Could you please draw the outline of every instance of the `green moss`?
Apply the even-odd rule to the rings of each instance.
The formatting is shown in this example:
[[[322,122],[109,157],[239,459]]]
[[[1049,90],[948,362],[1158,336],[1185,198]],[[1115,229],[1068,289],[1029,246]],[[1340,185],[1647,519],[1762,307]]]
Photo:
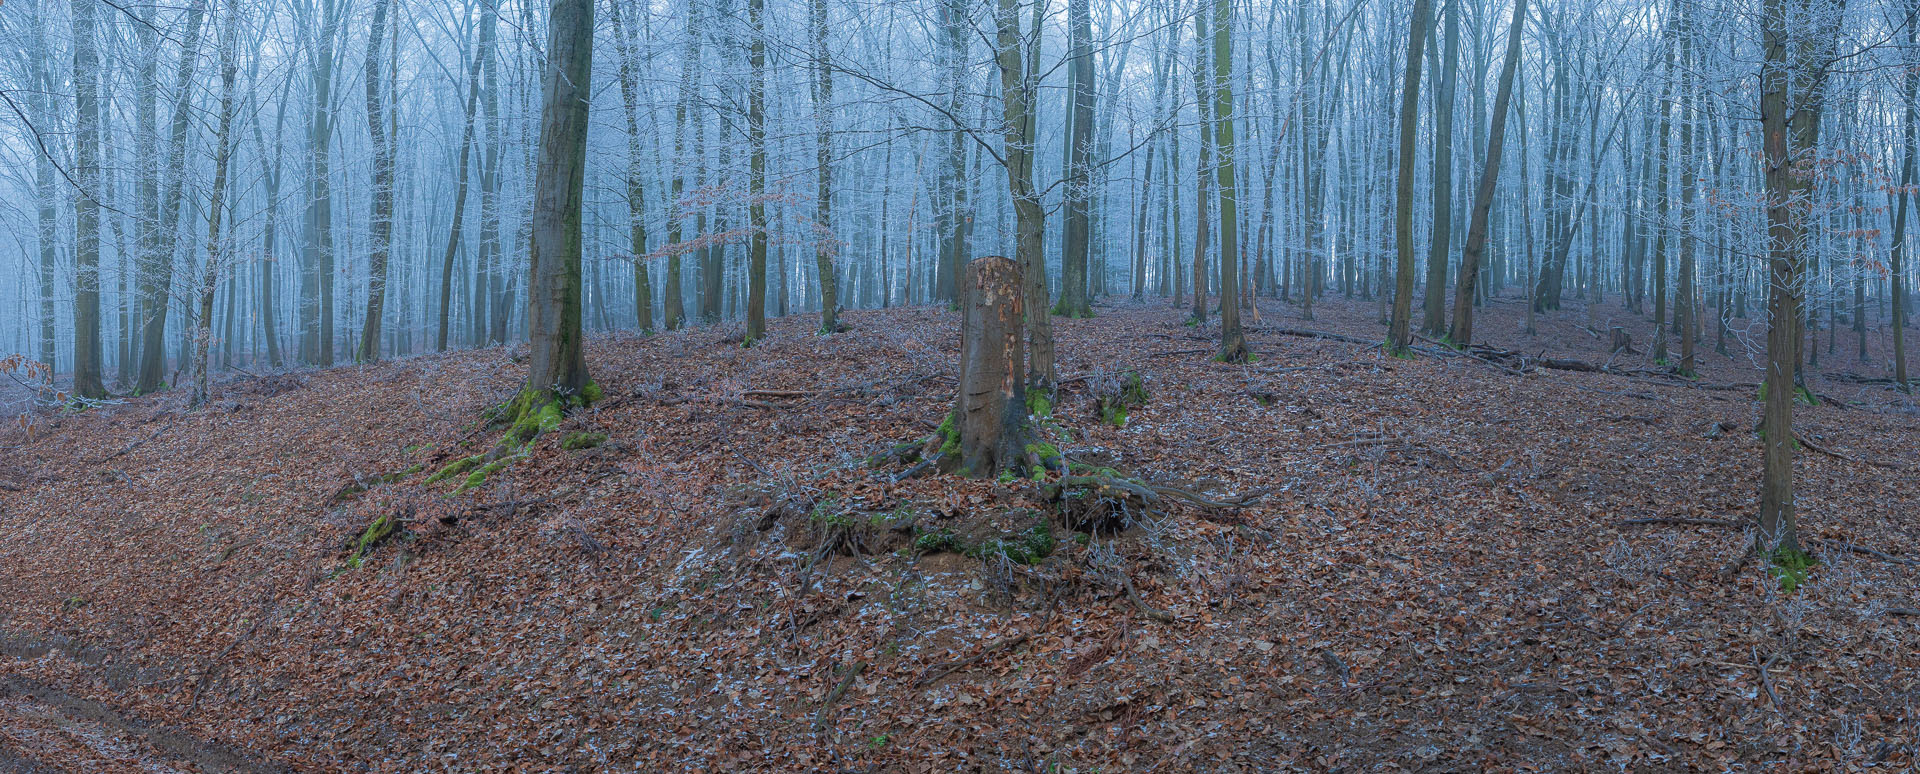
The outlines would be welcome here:
[[[456,492],[463,492],[481,486],[490,475],[509,466],[514,461],[519,458],[519,454],[511,457],[505,457],[486,464],[471,472]]]
[[[398,520],[388,515],[384,515],[377,518],[364,529],[354,542],[354,552],[345,563],[348,568],[357,569],[362,566],[365,556],[374,548],[395,534],[399,527]]]
[[[959,549],[958,539],[950,529],[943,528],[938,530],[918,532],[913,545],[915,551],[921,553],[936,553],[944,551],[955,551]]]
[[[477,454],[456,460],[427,478],[425,483],[432,484],[465,473],[484,462],[484,455]]]
[[[562,442],[561,447],[567,450],[580,450],[596,448],[602,445],[609,439],[605,433],[589,432],[576,432],[568,435]]]
[[[1063,457],[1057,447],[1050,443],[1044,442],[1037,442],[1026,445],[1025,451],[1041,462],[1043,466],[1050,468],[1058,468]]]
[[[1041,418],[1051,417],[1051,402],[1047,395],[1036,390],[1027,393],[1026,401],[1030,416]]]
[[[1818,564],[1818,558],[1803,551],[1790,549],[1776,549],[1769,557],[1768,574],[1779,582],[1782,592],[1791,593],[1806,582],[1812,568]]]
[[[582,391],[581,396],[585,403],[589,405],[601,402],[604,397],[604,391],[595,381],[589,381]]]
[[[1007,538],[989,540],[969,549],[966,553],[973,558],[986,560],[1000,554],[1015,563],[1026,565],[1037,564],[1052,554],[1057,549],[1057,542],[1049,525],[1043,521],[1026,531]]]
[[[960,435],[957,429],[954,413],[950,412],[940,425],[937,431],[943,440],[938,453],[943,455],[957,454],[960,450]]]

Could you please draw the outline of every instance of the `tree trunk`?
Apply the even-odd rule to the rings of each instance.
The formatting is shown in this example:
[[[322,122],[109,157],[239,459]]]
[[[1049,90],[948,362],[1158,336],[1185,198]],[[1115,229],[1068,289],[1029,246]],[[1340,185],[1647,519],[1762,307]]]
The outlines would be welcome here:
[[[975,478],[993,478],[1006,469],[1019,474],[1030,438],[1026,403],[1023,343],[1024,311],[1021,269],[1015,262],[1000,256],[986,256],[968,264],[961,287],[962,329],[958,395],[952,413],[943,428],[941,470]]]
[[[1818,146],[1827,62],[1831,61],[1840,9],[1822,8],[1824,19],[1810,30],[1787,22],[1787,18],[1808,19],[1813,0],[1764,0],[1761,18],[1764,65],[1761,72],[1761,111],[1768,253],[1769,323],[1763,418],[1763,470],[1756,549],[1768,557],[1799,554],[1793,472],[1793,449],[1797,442],[1792,426],[1796,384],[1804,259],[1801,249],[1807,229],[1802,208],[1813,187],[1811,158]]]
[[[1066,153],[1061,294],[1053,313],[1072,318],[1092,317],[1089,292],[1090,232],[1089,202],[1092,198],[1091,149],[1094,133],[1094,97],[1090,0],[1068,0],[1069,60],[1071,110],[1067,121]]]
[[[831,217],[832,189],[832,108],[833,72],[826,41],[828,14],[826,0],[810,0],[811,43],[815,62],[813,77],[813,114],[817,171],[815,257],[820,294],[821,334],[838,333],[838,287],[835,265],[836,240],[833,235]]]
[[[753,34],[750,56],[751,69],[748,99],[748,129],[750,150],[749,211],[751,238],[749,257],[749,285],[747,301],[747,327],[744,343],[750,346],[765,337],[766,268],[768,240],[765,202],[766,138],[765,130],[766,112],[766,34],[764,18],[764,0],[748,0],[749,23]]]
[[[1197,327],[1204,326],[1207,316],[1208,278],[1206,257],[1212,237],[1210,233],[1212,196],[1211,187],[1215,174],[1213,167],[1210,111],[1213,106],[1210,57],[1208,48],[1211,37],[1208,31],[1210,14],[1197,11],[1194,15],[1195,27],[1195,42],[1193,75],[1198,123],[1198,162],[1196,166],[1196,236],[1191,267],[1193,297],[1189,323]]]
[[[468,91],[465,103],[462,134],[457,154],[455,192],[447,245],[442,258],[436,351],[445,351],[447,345],[450,313],[452,306],[452,285],[454,264],[461,238],[469,186],[470,154],[474,142],[475,122],[480,88],[481,62],[492,55],[497,16],[497,5],[482,2],[482,15],[479,27],[479,44],[467,68]]]
[[[1221,342],[1217,360],[1229,363],[1246,362],[1249,354],[1240,319],[1240,243],[1238,231],[1237,181],[1235,177],[1235,142],[1234,127],[1235,109],[1232,87],[1231,41],[1232,33],[1231,0],[1213,0],[1213,67],[1214,133],[1218,164],[1218,182],[1220,222],[1220,290]]]
[[[187,29],[176,79],[177,99],[172,120],[168,161],[162,173],[168,176],[156,219],[151,271],[152,292],[142,333],[142,361],[135,392],[142,394],[161,389],[166,377],[167,344],[165,330],[171,290],[173,257],[183,237],[176,227],[183,192],[193,80],[206,4],[205,0],[194,0],[187,10]]]
[[[1899,187],[1895,189],[1898,201],[1891,240],[1892,245],[1889,256],[1891,320],[1894,354],[1894,382],[1903,390],[1909,389],[1906,358],[1905,333],[1907,322],[1905,275],[1904,268],[1907,214],[1911,195],[1908,189],[1913,183],[1915,172],[1914,147],[1920,140],[1920,110],[1916,106],[1916,100],[1920,100],[1920,70],[1909,64],[1904,73],[1902,92],[1904,106],[1901,174]],[[1914,23],[1905,24],[1907,48],[1910,52],[1920,40]],[[1909,19],[1920,12],[1920,3],[1908,2]]]
[[[197,326],[193,338],[193,367],[194,381],[189,406],[198,408],[208,400],[208,352],[212,337],[212,314],[222,257],[223,198],[226,194],[231,148],[230,136],[233,116],[236,67],[233,58],[238,41],[239,6],[232,6],[219,45],[218,67],[220,72],[221,90],[214,147],[214,175],[208,212],[207,258],[198,286],[198,307]]]
[[[1422,332],[1437,337],[1446,333],[1445,289],[1452,225],[1452,181],[1453,119],[1458,53],[1458,28],[1459,4],[1457,0],[1446,5],[1444,27],[1444,52],[1435,86],[1435,115],[1433,140],[1432,235],[1427,265]]]
[[[583,357],[581,321],[582,204],[594,23],[594,0],[553,0],[542,86],[541,132],[536,167],[530,248],[528,322],[531,350],[526,407],[536,409],[554,400],[591,401],[588,371]]]
[[[1515,0],[1512,20],[1509,26],[1506,50],[1490,123],[1484,170],[1476,191],[1469,229],[1456,285],[1450,340],[1457,346],[1466,347],[1471,345],[1474,314],[1473,293],[1479,282],[1480,263],[1485,252],[1491,207],[1497,187],[1504,145],[1506,117],[1513,92],[1513,82],[1519,60],[1526,13],[1526,0]]]
[[[100,243],[99,222],[100,166],[98,72],[98,52],[96,38],[97,0],[72,0],[72,28],[74,43],[72,76],[77,114],[74,169],[76,226],[74,323],[75,327],[74,393],[84,399],[106,398],[103,378],[99,284],[99,261]]]
[[[1035,313],[1024,315],[1027,338],[1027,388],[1043,395],[1051,395],[1055,380],[1053,347],[1045,271],[1043,238],[1044,212],[1033,176],[1035,126],[1033,86],[1037,79],[1033,71],[1032,52],[1025,51],[1026,36],[1022,32],[1018,0],[997,0],[996,27],[997,65],[1000,72],[1004,131],[1003,152],[1016,221],[1015,240],[1018,273],[1024,290],[1023,307]],[[1030,34],[1037,38],[1040,32],[1036,25]]]
[[[387,19],[392,0],[375,0],[365,64],[365,97],[368,123],[373,153],[373,183],[369,245],[369,275],[363,332],[359,348],[359,359],[364,362],[377,362],[381,357],[381,336],[393,226],[394,151],[388,129],[380,76],[380,48],[386,33]]]
[[[1396,356],[1405,356],[1411,341],[1411,298],[1414,288],[1414,266],[1412,220],[1414,167],[1418,121],[1421,57],[1430,9],[1430,0],[1415,0],[1412,17],[1400,110],[1399,146],[1394,229],[1397,260],[1395,288],[1388,344],[1389,351]]]

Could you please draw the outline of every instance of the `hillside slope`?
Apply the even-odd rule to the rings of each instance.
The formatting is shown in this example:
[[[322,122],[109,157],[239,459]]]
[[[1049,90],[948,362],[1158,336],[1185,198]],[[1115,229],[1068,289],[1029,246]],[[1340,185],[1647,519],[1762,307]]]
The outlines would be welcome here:
[[[1209,363],[1210,340],[1165,306],[1107,305],[1094,320],[1057,322],[1065,386],[1050,430],[1071,457],[1195,494],[1133,519],[1123,534],[1082,537],[1054,518],[1038,484],[907,477],[866,457],[927,435],[950,406],[957,314],[924,309],[848,313],[851,333],[821,339],[804,317],[777,321],[764,345],[743,351],[728,328],[592,339],[587,357],[606,400],[542,436],[496,471],[430,477],[500,437],[476,419],[511,393],[524,370],[504,348],[230,382],[198,413],[165,394],[7,432],[0,465],[0,637],[58,645],[0,652],[0,674],[34,680],[298,771],[899,770],[1314,770],[1389,763],[1412,769],[1725,768],[1739,763],[1914,764],[1920,745],[1920,618],[1914,617],[1920,536],[1920,410],[1874,385],[1835,388],[1835,404],[1802,408],[1801,514],[1824,562],[1791,594],[1751,563],[1726,575],[1749,539],[1737,527],[1622,523],[1633,518],[1745,519],[1752,514],[1759,459],[1751,389],[1702,389],[1665,378],[1539,370],[1520,376],[1463,357],[1393,360],[1362,344],[1278,333],[1282,324],[1378,339],[1371,304],[1324,305],[1318,322],[1284,320],[1277,305],[1249,333],[1259,361],[1246,367]],[[1522,337],[1508,308],[1482,325],[1513,346],[1605,361],[1572,313],[1542,321],[1544,337]],[[1150,399],[1119,428],[1102,422],[1090,394],[1127,369],[1143,374]],[[968,546],[1029,540],[1040,525],[1054,550],[1030,565],[999,551],[928,551],[946,531]],[[1745,361],[1712,356],[1705,382],[1752,381]]]

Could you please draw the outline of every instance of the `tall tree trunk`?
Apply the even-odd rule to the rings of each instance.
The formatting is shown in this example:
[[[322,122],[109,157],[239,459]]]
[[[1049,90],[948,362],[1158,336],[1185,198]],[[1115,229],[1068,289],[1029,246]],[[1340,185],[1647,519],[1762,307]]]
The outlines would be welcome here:
[[[1446,332],[1445,288],[1450,249],[1452,222],[1452,193],[1453,117],[1459,42],[1458,21],[1460,0],[1447,3],[1444,24],[1444,52],[1435,86],[1435,113],[1433,141],[1432,232],[1425,282],[1423,332],[1436,338]]]
[[[465,102],[461,139],[457,153],[455,191],[447,244],[442,259],[438,321],[435,347],[437,351],[446,351],[453,298],[453,270],[461,239],[469,187],[470,155],[474,141],[482,62],[491,57],[497,22],[497,6],[490,2],[483,2],[478,34],[480,43],[467,67],[467,96]]]
[[[1034,86],[1037,80],[1032,59],[1036,52],[1026,51],[1029,33],[1036,41],[1041,33],[1037,23],[1024,35],[1019,14],[1021,0],[997,0],[996,27],[997,65],[1000,72],[1002,103],[1003,152],[1015,216],[1015,249],[1024,291],[1023,308],[1032,312],[1025,315],[1028,366],[1025,373],[1030,391],[1051,397],[1056,378],[1050,316],[1043,312],[1049,307],[1043,243],[1044,213],[1032,173],[1035,145]],[[1035,3],[1035,16],[1039,15],[1042,2]]]
[[[333,356],[333,260],[331,162],[334,48],[341,25],[341,0],[318,0],[322,18],[309,62],[313,106],[309,123],[308,198],[305,216],[300,316],[302,333],[300,356],[304,362],[323,366],[331,365]]]
[[[172,259],[184,237],[177,226],[183,193],[193,79],[207,0],[192,0],[187,11],[187,24],[181,57],[175,80],[177,98],[172,119],[170,148],[164,174],[168,175],[158,212],[152,280],[154,291],[143,327],[142,359],[136,393],[146,393],[161,389],[164,383],[167,352],[165,329],[172,278]]]
[[[1813,187],[1811,158],[1818,146],[1826,76],[1845,0],[1819,1],[1819,17],[1811,25],[1794,22],[1811,18],[1816,0],[1764,0],[1761,17],[1763,64],[1760,101],[1768,251],[1769,323],[1763,418],[1763,468],[1756,549],[1768,557],[1787,558],[1800,553],[1792,466],[1795,441],[1793,422],[1802,284],[1805,260],[1801,250],[1807,232],[1805,202]]]
[[[748,100],[748,136],[750,149],[749,172],[749,215],[751,235],[748,272],[747,327],[744,344],[750,346],[765,337],[766,270],[768,239],[765,202],[766,148],[766,32],[764,18],[764,0],[748,0],[749,23],[753,34],[750,55],[750,78]]]
[[[71,25],[74,42],[72,79],[75,92],[76,126],[74,173],[76,226],[74,323],[75,327],[74,394],[87,399],[104,398],[100,308],[99,258],[100,244],[98,198],[104,190],[100,184],[100,107],[98,93],[97,0],[71,0]]]
[[[584,403],[594,398],[583,353],[581,282],[582,241],[582,196],[589,111],[594,20],[594,0],[553,0],[542,85],[541,129],[535,173],[529,261],[528,326],[531,348],[525,407],[532,411],[556,400]]]
[[[229,6],[227,23],[219,41],[218,65],[221,87],[214,145],[214,175],[208,212],[207,253],[205,265],[198,283],[198,303],[197,326],[193,336],[193,386],[189,406],[198,408],[207,401],[209,394],[208,354],[212,336],[212,317],[222,258],[223,199],[226,195],[231,151],[231,127],[234,114],[234,93],[237,67],[233,59],[238,41],[239,5]]]
[[[1509,26],[1505,55],[1491,115],[1484,170],[1476,191],[1469,229],[1456,285],[1450,340],[1457,346],[1465,348],[1471,345],[1474,316],[1473,293],[1479,282],[1480,263],[1486,247],[1491,207],[1497,188],[1504,145],[1506,118],[1513,91],[1513,82],[1519,60],[1526,13],[1526,0],[1514,0],[1514,12]]]
[[[40,128],[31,129],[35,167],[36,236],[38,260],[35,266],[38,284],[37,358],[53,371],[59,371],[57,347],[58,300],[56,296],[58,261],[59,219],[55,149],[60,146],[49,143],[49,137],[55,134],[60,106],[54,95],[62,90],[52,69],[53,53],[48,37],[50,31],[32,24],[30,36],[35,43],[29,55],[31,92],[29,101]]]
[[[1092,317],[1089,291],[1090,233],[1089,205],[1092,198],[1091,149],[1094,133],[1094,96],[1090,0],[1068,0],[1069,62],[1071,108],[1067,123],[1061,294],[1053,313],[1073,318]]]
[[[1193,75],[1198,123],[1197,133],[1199,157],[1196,166],[1196,234],[1191,271],[1193,295],[1189,324],[1203,327],[1207,317],[1208,278],[1206,257],[1212,238],[1210,233],[1212,196],[1210,189],[1215,177],[1213,166],[1210,112],[1213,104],[1209,47],[1211,37],[1208,31],[1210,15],[1202,10],[1194,14],[1195,28],[1195,42]]]
[[[380,48],[386,34],[387,19],[392,0],[375,0],[365,64],[365,95],[368,124],[373,151],[373,183],[369,245],[369,275],[363,332],[359,348],[359,360],[376,363],[381,357],[381,336],[393,227],[394,150],[388,130],[380,72]]]
[[[1220,295],[1221,343],[1217,361],[1240,364],[1248,359],[1249,352],[1240,320],[1240,270],[1242,245],[1238,233],[1237,181],[1235,177],[1235,105],[1232,90],[1232,0],[1213,0],[1213,60],[1214,138],[1219,159],[1218,172],[1219,207],[1221,224],[1220,257],[1221,291]]]
[[[1903,77],[1902,95],[1903,107],[1900,185],[1895,189],[1897,202],[1889,256],[1891,323],[1894,351],[1894,380],[1901,390],[1910,390],[1907,369],[1905,339],[1907,323],[1905,272],[1907,212],[1912,195],[1909,190],[1915,178],[1915,145],[1920,142],[1920,108],[1916,104],[1920,99],[1920,71],[1909,61]],[[1920,41],[1915,22],[1905,24],[1907,49],[1911,52]],[[1920,14],[1920,3],[1910,0],[1907,5],[1909,19]]]
[[[1411,297],[1414,290],[1414,265],[1412,222],[1413,192],[1422,50],[1427,32],[1431,0],[1414,0],[1400,110],[1399,144],[1394,229],[1397,260],[1395,290],[1388,342],[1388,351],[1397,356],[1407,356],[1411,338]]]
[[[818,185],[816,195],[815,227],[816,231],[815,257],[820,294],[821,334],[838,333],[838,286],[835,267],[836,239],[833,234],[831,216],[832,190],[832,126],[833,72],[826,41],[828,15],[827,0],[810,0],[811,45],[815,62],[813,77],[813,114]]]
[[[1700,175],[1696,161],[1700,149],[1696,147],[1697,94],[1692,75],[1699,63],[1694,53],[1696,33],[1689,15],[1680,15],[1675,21],[1680,39],[1681,60],[1679,93],[1680,129],[1681,237],[1673,309],[1682,353],[1677,371],[1686,377],[1696,374],[1695,355],[1698,321],[1694,275],[1696,268],[1696,228],[1700,220],[1696,201]]]

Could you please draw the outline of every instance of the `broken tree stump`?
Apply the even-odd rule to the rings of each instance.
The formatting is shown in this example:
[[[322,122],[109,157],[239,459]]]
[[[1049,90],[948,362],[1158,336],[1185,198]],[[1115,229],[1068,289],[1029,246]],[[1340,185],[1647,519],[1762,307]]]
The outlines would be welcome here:
[[[988,256],[971,261],[965,269],[960,298],[963,322],[957,398],[954,409],[941,428],[940,470],[976,478],[995,477],[1003,470],[1012,470],[1024,477],[1030,439],[1024,387],[1024,314],[1020,269],[1014,261],[1001,256]]]
[[[1632,336],[1624,327],[1615,326],[1610,328],[1610,352],[1615,353],[1624,351],[1632,353]]]

